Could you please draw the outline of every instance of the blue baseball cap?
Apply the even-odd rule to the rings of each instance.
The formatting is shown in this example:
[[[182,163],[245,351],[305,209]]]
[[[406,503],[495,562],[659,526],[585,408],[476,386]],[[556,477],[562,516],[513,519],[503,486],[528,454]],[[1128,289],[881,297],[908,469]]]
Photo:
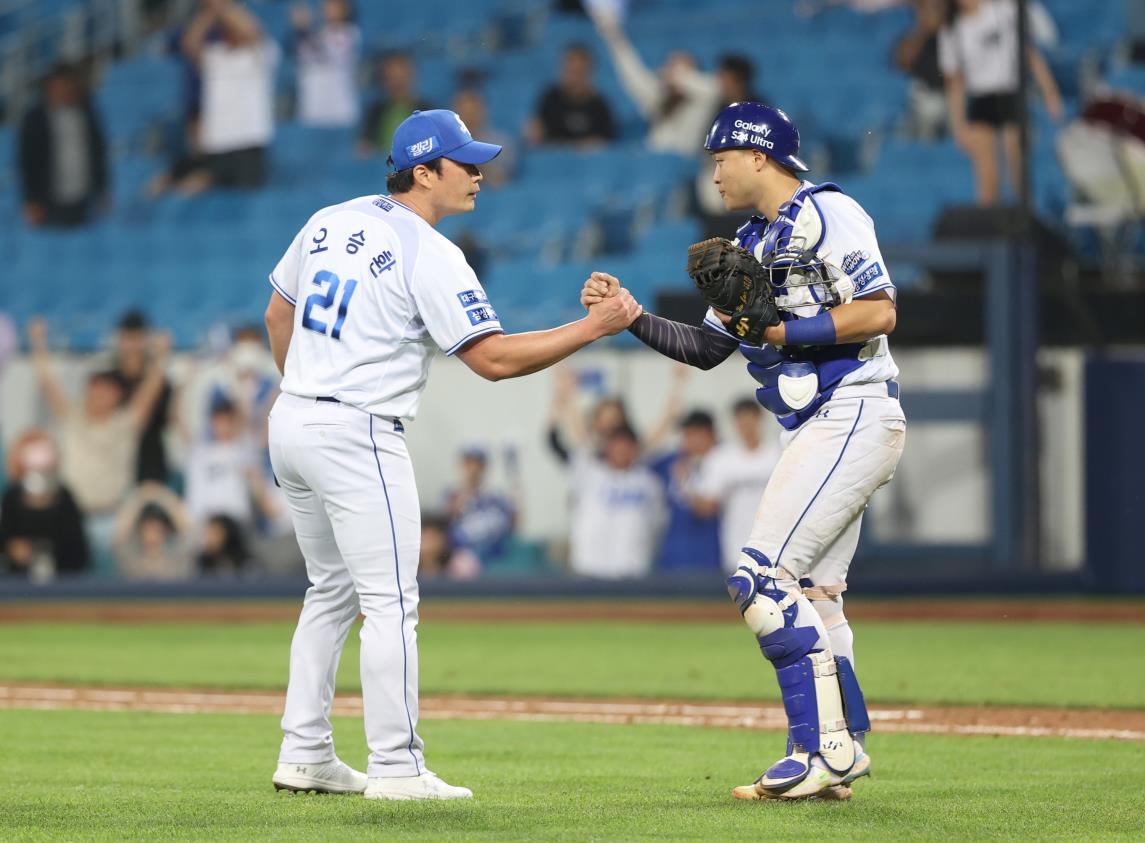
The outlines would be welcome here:
[[[398,126],[394,133],[389,161],[396,171],[405,170],[441,157],[445,157],[460,163],[475,165],[484,164],[496,157],[502,150],[502,146],[474,140],[470,132],[456,112],[444,108],[422,111],[415,111]]]

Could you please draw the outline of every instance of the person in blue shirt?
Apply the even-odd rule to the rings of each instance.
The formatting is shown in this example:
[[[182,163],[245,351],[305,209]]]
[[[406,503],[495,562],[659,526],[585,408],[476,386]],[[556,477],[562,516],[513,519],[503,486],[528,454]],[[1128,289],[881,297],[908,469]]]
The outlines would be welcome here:
[[[469,447],[461,453],[462,482],[459,486],[446,494],[446,509],[450,522],[450,536],[456,546],[469,550],[477,556],[483,566],[494,565],[505,556],[517,522],[517,506],[510,496],[487,488],[484,483],[489,460],[486,451],[477,447]]]
[[[651,466],[665,484],[669,512],[668,521],[655,568],[660,571],[716,571],[720,569],[719,514],[704,514],[697,491],[706,459],[717,443],[714,421],[711,414],[702,410],[692,410],[680,421],[681,441],[679,450],[655,459]]]

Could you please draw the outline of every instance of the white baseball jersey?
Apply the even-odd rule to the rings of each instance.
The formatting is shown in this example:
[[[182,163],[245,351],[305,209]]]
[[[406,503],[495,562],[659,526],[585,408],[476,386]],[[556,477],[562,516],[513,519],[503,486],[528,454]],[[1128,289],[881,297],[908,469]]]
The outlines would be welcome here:
[[[295,325],[286,359],[282,391],[302,398],[331,397],[376,416],[414,419],[435,347],[451,355],[478,337],[503,331],[498,318],[460,249],[410,209],[388,197],[366,196],[320,210],[304,226],[269,277],[274,289],[295,307]]]
[[[720,502],[720,546],[724,566],[727,571],[734,571],[739,564],[740,551],[753,526],[761,497],[780,455],[779,447],[766,441],[754,450],[749,450],[740,442],[719,444],[704,460],[695,491],[699,496]]]
[[[776,241],[790,239],[814,250],[818,257],[847,274],[854,285],[854,298],[859,299],[884,290],[894,299],[896,291],[879,248],[872,219],[854,199],[835,189],[816,190],[817,186],[804,181],[795,195],[803,200],[793,218],[787,216],[788,206],[783,207],[777,220],[770,222],[760,217],[754,217],[740,229],[734,242],[749,250],[760,260],[775,247]],[[853,366],[838,381],[838,386],[885,382],[897,377],[899,370],[890,353],[887,337],[882,335],[853,347]],[[792,287],[781,302],[798,318],[814,316],[823,311],[807,287]],[[724,333],[729,333],[710,307],[704,321],[708,326]]]
[[[666,515],[663,487],[656,475],[646,466],[637,463],[625,471],[614,468],[594,454],[582,452],[573,457],[571,482],[574,496],[571,531],[570,564],[575,574],[607,579],[650,575]]]

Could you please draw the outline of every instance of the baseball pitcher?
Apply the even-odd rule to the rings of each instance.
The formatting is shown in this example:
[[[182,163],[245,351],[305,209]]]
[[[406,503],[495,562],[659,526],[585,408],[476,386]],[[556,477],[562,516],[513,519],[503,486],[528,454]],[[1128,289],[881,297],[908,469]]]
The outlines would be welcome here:
[[[272,349],[282,375],[282,393],[269,415],[269,441],[273,468],[288,502],[310,582],[291,648],[281,750],[273,782],[278,789],[346,793],[391,800],[468,798],[470,790],[447,784],[427,769],[418,733],[417,574],[421,510],[403,427],[415,418],[435,349],[458,357],[482,378],[496,380],[538,372],[604,335],[619,333],[639,315],[640,307],[624,292],[578,321],[545,331],[508,335],[461,250],[434,228],[443,217],[473,210],[482,178],[479,166],[493,159],[502,148],[474,140],[455,112],[434,110],[413,113],[394,132],[386,196],[365,196],[317,211],[299,232],[269,278],[273,290],[265,316]],[[361,668],[365,726],[370,753],[365,775],[342,763],[335,754],[330,717],[336,671],[345,638],[359,611],[363,614]]]
[[[871,761],[863,746],[870,723],[854,669],[853,636],[843,612],[842,598],[865,507],[875,490],[889,481],[903,451],[905,428],[895,365],[886,341],[896,322],[895,290],[879,250],[871,217],[835,184],[803,182],[798,130],[784,112],[752,101],[728,105],[718,116],[704,143],[715,163],[713,179],[729,210],[749,210],[754,214],[731,241],[714,238],[690,247],[686,268],[710,307],[701,326],[684,325],[645,313],[629,329],[646,344],[668,357],[708,370],[739,349],[759,386],[755,397],[782,424],[781,453],[727,587],[766,658],[775,668],[789,724],[787,752],[751,785],[734,788],[733,796],[748,799],[850,799],[852,782],[870,772]],[[592,273],[582,292],[582,303],[591,309],[621,291],[618,279],[606,273]]]

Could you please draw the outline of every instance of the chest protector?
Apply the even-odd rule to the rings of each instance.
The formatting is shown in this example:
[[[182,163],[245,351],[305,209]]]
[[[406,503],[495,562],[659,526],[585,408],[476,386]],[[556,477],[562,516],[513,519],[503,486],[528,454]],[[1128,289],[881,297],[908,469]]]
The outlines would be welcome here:
[[[784,429],[793,430],[816,414],[829,399],[843,377],[861,366],[860,354],[867,342],[841,345],[815,346],[752,346],[741,343],[740,351],[748,361],[747,370],[761,386],[756,392],[758,402],[775,415]],[[816,193],[842,190],[835,184],[825,183],[818,185],[803,185],[787,204],[781,207],[775,220],[768,222],[760,217],[753,217],[737,231],[737,243],[762,261],[769,255],[778,255],[791,251],[818,250],[824,237],[826,224],[811,197]],[[784,321],[792,321],[799,317],[782,309],[779,314]],[[790,292],[782,287],[776,287],[776,297],[782,299]]]

